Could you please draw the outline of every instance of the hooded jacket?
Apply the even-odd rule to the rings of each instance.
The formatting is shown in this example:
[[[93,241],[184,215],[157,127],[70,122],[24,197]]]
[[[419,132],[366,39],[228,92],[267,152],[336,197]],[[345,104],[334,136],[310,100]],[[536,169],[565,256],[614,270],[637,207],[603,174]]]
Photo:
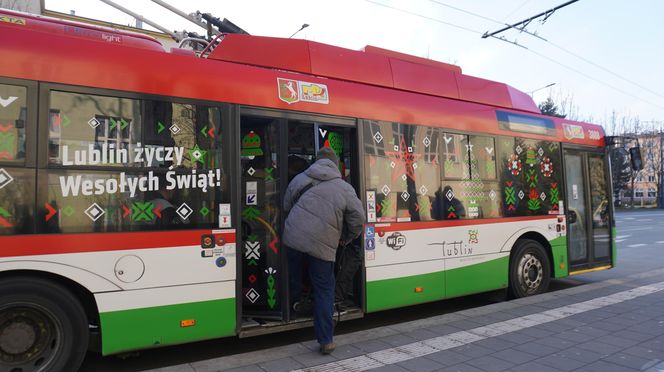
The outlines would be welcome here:
[[[343,180],[337,167],[333,161],[324,158],[318,160],[306,170],[295,177],[288,186],[284,199],[284,211],[287,215],[282,240],[285,245],[289,247],[325,261],[334,262],[339,240],[349,241],[360,235],[364,221],[364,211],[361,202],[356,195],[354,188]],[[293,205],[294,201],[302,189],[311,183],[315,185],[305,191]]]

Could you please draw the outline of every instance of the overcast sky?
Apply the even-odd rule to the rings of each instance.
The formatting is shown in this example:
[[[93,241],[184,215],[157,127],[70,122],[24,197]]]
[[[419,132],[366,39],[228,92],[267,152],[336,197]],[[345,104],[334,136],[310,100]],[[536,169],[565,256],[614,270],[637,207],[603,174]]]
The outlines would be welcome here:
[[[549,41],[513,31],[506,32],[501,35],[528,48],[524,48],[496,39],[481,39],[481,33],[502,28],[501,23],[514,23],[564,3],[565,0],[348,0],[323,1],[318,0],[267,1],[164,0],[187,13],[199,10],[223,18],[227,18],[253,35],[288,37],[304,23],[311,25],[294,37],[355,49],[371,45],[459,65],[466,74],[506,83],[527,93],[552,83],[556,85],[532,93],[537,103],[548,97],[572,96],[581,119],[602,123],[614,109],[622,116],[638,117],[642,120],[664,121],[664,29],[661,25],[664,0],[581,0],[555,12],[543,23],[534,20],[526,29]],[[46,0],[46,8],[67,13],[74,9],[77,15],[123,24],[134,24],[133,18],[97,0]],[[114,0],[120,4],[170,29],[203,32],[203,30],[149,0]]]

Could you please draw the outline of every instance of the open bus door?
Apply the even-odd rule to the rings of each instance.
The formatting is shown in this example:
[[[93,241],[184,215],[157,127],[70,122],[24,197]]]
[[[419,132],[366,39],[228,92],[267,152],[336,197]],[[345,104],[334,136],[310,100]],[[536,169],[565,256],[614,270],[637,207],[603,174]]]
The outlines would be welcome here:
[[[600,151],[589,151],[573,149],[564,149],[564,157],[566,192],[566,204],[568,251],[568,257],[570,274],[573,274],[606,267],[612,265],[612,220],[610,200],[611,200],[608,167],[605,153]]]
[[[296,328],[311,325],[310,319],[297,318],[289,303],[289,272],[286,247],[281,244],[281,234],[286,216],[282,211],[283,197],[290,180],[314,162],[319,149],[325,146],[333,149],[340,159],[340,170],[345,180],[359,190],[359,176],[357,134],[356,124],[354,120],[303,115],[269,110],[243,109],[240,116],[240,178],[241,224],[239,234],[238,251],[242,253],[238,282],[240,287],[242,326],[239,336],[244,337],[280,331],[286,328]],[[354,298],[362,298],[359,292]]]

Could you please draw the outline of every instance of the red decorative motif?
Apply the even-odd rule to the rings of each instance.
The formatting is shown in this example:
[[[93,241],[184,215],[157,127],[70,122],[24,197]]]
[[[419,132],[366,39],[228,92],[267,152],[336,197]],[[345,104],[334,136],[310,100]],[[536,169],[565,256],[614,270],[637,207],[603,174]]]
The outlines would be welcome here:
[[[546,157],[544,157],[540,164],[540,170],[543,176],[549,178],[547,177],[551,177],[554,171],[554,168],[550,158]]]
[[[392,176],[393,181],[394,180],[398,179],[400,175],[404,173],[415,182],[414,170],[413,166],[421,156],[420,154],[415,154],[412,149],[409,152],[409,148],[406,144],[405,139],[402,135],[400,140],[399,149],[398,151],[385,152],[395,164]]]
[[[513,176],[517,176],[521,173],[522,169],[522,163],[517,154],[512,154],[509,159],[507,163],[507,166]]]

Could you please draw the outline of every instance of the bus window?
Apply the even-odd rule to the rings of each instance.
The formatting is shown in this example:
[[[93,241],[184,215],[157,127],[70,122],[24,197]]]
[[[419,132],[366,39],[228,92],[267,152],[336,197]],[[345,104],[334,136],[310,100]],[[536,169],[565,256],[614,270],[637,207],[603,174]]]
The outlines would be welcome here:
[[[433,219],[434,194],[440,183],[440,174],[438,157],[439,135],[437,129],[420,126],[395,123],[370,121],[364,124],[366,186],[367,190],[376,194],[376,222],[403,222]]]
[[[60,92],[51,92],[49,140],[49,168],[46,175],[40,175],[39,194],[48,208],[59,212],[47,219],[41,229],[45,232],[100,232],[171,229],[217,228],[218,203],[229,202],[229,194],[221,154],[221,114],[218,108],[199,105]]]
[[[521,138],[502,137],[498,138],[498,158],[503,216],[519,216],[557,214],[561,197],[560,191],[562,187],[560,175],[562,171],[560,146],[557,142],[530,140]]]
[[[0,235],[33,233],[35,207],[34,202],[34,185],[35,173],[34,169],[29,169],[10,167],[0,167]]]
[[[26,137],[25,128],[27,117],[27,90],[25,87],[12,85],[0,84],[0,163],[8,163],[13,164],[17,163],[24,164],[26,147],[25,149]]]
[[[468,186],[468,212],[469,218],[496,218],[501,216],[498,185],[496,173],[496,154],[494,140],[492,137],[469,135],[470,149],[470,180]]]

